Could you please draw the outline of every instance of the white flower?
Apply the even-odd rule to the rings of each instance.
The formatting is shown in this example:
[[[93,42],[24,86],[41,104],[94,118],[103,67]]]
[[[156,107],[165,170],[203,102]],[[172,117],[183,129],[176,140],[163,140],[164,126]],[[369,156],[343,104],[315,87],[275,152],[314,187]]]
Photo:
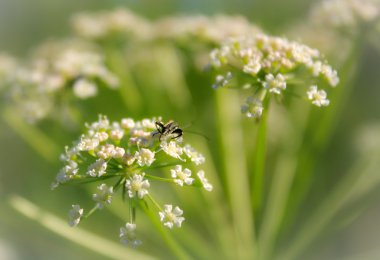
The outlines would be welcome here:
[[[313,104],[319,107],[324,106],[328,106],[329,104],[329,100],[327,99],[327,95],[325,91],[323,90],[318,90],[317,85],[316,87],[315,85],[310,87],[308,93],[307,91],[307,95],[309,100],[312,100],[312,104]]]
[[[97,202],[96,206],[100,209],[101,209],[106,205],[110,204],[112,200],[113,191],[113,187],[112,186],[108,187],[106,184],[102,184],[97,187],[98,190],[97,193],[93,194],[93,196],[92,197],[95,202]]]
[[[199,178],[203,186],[206,191],[212,191],[213,188],[212,183],[211,185],[205,177],[205,174],[203,170],[202,170],[198,172],[197,175]]]
[[[99,139],[95,138],[89,138],[82,136],[80,141],[77,146],[77,149],[80,151],[91,151],[95,149],[99,144]]]
[[[181,147],[177,146],[177,143],[174,141],[170,141],[169,143],[165,142],[161,142],[161,144],[160,145],[163,151],[170,156],[182,160],[182,158],[180,157],[183,153],[183,151]]]
[[[75,82],[73,88],[74,95],[82,99],[85,99],[96,96],[98,91],[97,92],[97,88],[94,83],[84,79],[80,79]]]
[[[264,109],[261,101],[251,96],[247,98],[246,104],[241,106],[241,112],[245,114],[248,118],[254,118],[259,119],[262,115]]]
[[[245,66],[244,64],[243,70],[245,73],[250,74],[254,76],[255,75],[260,71],[262,67],[260,61],[261,63],[261,57],[257,54],[255,55],[249,55],[251,56],[247,64]],[[251,49],[250,49],[248,50],[253,50]]]
[[[143,165],[149,166],[154,162],[155,158],[155,153],[150,150],[145,148],[141,148],[139,152],[138,150],[135,154],[135,157],[137,161],[137,163],[141,166],[145,166]]]
[[[131,245],[133,248],[138,246],[141,245],[142,242],[136,238],[135,229],[136,231],[136,224],[132,223],[126,223],[125,227],[121,227],[120,230],[119,236],[120,238],[120,242],[124,244],[125,245]]]
[[[339,82],[339,78],[337,74],[337,71],[332,69],[332,67],[328,65],[323,65],[321,69],[321,74],[324,75],[330,85],[333,87],[337,86],[337,85]]]
[[[113,158],[121,158],[123,157],[125,153],[125,149],[121,147],[115,147],[114,151]]]
[[[115,146],[111,144],[106,144],[103,146],[101,146],[100,151],[97,152],[97,157],[98,155],[101,159],[106,160],[114,156],[115,150]]]
[[[189,145],[186,145],[183,149],[183,151],[187,156],[193,162],[197,165],[203,164],[205,161],[205,157]]]
[[[69,160],[68,159],[68,164],[63,167],[65,168],[62,168],[56,177],[57,184],[58,183],[62,183],[67,181],[71,179],[75,175],[78,173],[78,165],[75,161]]]
[[[80,220],[83,215],[83,209],[78,205],[72,205],[72,207],[69,212],[69,225],[72,227],[77,226],[79,224]]]
[[[93,177],[99,177],[105,174],[106,174],[107,164],[107,162],[102,159],[99,159],[94,162],[94,163],[89,166],[87,170],[87,174]]]
[[[181,165],[177,165],[176,164],[175,169],[170,169],[172,178],[174,178],[174,182],[179,185],[182,186],[183,186],[184,182],[186,185],[190,185],[193,183],[194,179],[190,177],[191,175],[191,170],[190,170],[186,168],[183,171]]]
[[[135,123],[133,119],[129,118],[125,118],[121,120],[121,126],[124,128],[131,129],[135,127]]]
[[[139,174],[135,174],[130,180],[126,180],[125,187],[127,188],[128,192],[128,196],[131,198],[133,198],[136,194],[137,193],[138,198],[142,199],[147,193],[148,195],[148,189],[150,186],[150,184],[148,180],[144,180],[143,178],[144,174],[140,175]]]
[[[152,129],[156,129],[155,121],[154,121],[150,119],[143,119],[141,122],[142,126],[146,128]]]
[[[107,117],[102,115],[99,115],[98,121],[92,123],[91,125],[87,125],[87,127],[91,130],[95,132],[100,132],[108,130],[110,127],[110,123]]]
[[[218,75],[216,76],[216,80],[214,84],[213,83],[212,88],[216,89],[220,87],[223,87],[229,84],[229,83],[232,78],[233,77],[231,72],[226,72],[228,73],[224,76],[225,75]]]
[[[263,82],[263,87],[269,90],[269,92],[277,94],[281,94],[281,91],[286,89],[286,84],[285,77],[281,74],[277,74],[275,78],[273,74],[267,74],[265,78],[265,82]]]
[[[106,132],[96,132],[93,136],[94,138],[99,140],[99,142],[103,142],[107,140],[109,136],[108,135]]]
[[[175,224],[177,227],[181,227],[182,222],[186,219],[183,217],[182,216],[183,212],[180,208],[176,206],[173,211],[173,206],[171,205],[164,205],[164,210],[163,212],[159,212],[160,220],[164,225],[171,229]]]
[[[121,140],[124,135],[124,131],[121,129],[113,129],[115,130],[111,130],[110,135],[111,139],[116,140]]]

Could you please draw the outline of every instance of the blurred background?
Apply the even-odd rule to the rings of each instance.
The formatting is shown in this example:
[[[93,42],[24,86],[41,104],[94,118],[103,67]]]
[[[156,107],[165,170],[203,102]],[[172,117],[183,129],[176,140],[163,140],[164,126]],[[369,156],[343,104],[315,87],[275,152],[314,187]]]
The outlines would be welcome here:
[[[7,52],[19,58],[27,57],[36,46],[49,39],[62,38],[71,34],[70,21],[71,15],[78,12],[104,10],[125,6],[140,15],[153,20],[167,15],[180,14],[241,14],[270,34],[286,36],[289,27],[306,16],[310,7],[316,1],[292,0],[277,1],[273,0],[247,1],[192,0],[176,1],[172,0],[154,1],[149,0],[117,1],[85,0],[81,1],[45,0],[0,0],[0,52]],[[105,258],[55,234],[11,208],[6,199],[12,194],[19,194],[46,210],[64,218],[72,202],[79,198],[88,196],[87,192],[74,187],[69,187],[52,192],[50,185],[60,167],[59,161],[54,165],[45,161],[6,124],[0,120],[0,259],[103,259]],[[351,80],[354,87],[344,107],[342,116],[337,123],[337,127],[325,152],[320,159],[323,163],[318,169],[318,175],[312,178],[313,188],[309,190],[307,202],[303,208],[306,212],[340,182],[341,178],[352,166],[351,162],[362,155],[363,146],[379,143],[380,133],[373,129],[379,129],[380,119],[380,49],[366,42],[357,60],[357,74]],[[344,211],[336,217],[336,225],[331,225],[308,251],[304,259],[380,259],[380,226],[377,222],[380,218],[380,185],[374,185],[365,196],[353,204],[351,210],[357,213],[347,216]],[[83,224],[85,228],[90,228],[94,232],[117,242],[119,223],[110,223],[108,213],[104,211]],[[212,108],[202,116],[203,111],[193,111],[190,115],[182,116],[180,111],[162,111],[151,109],[146,113],[142,112],[136,116],[162,114],[167,117],[178,117],[182,123],[194,121],[194,128],[206,121]],[[72,130],[70,134],[60,135],[60,126],[42,126],[53,133],[56,141],[62,148],[78,137],[78,131]],[[368,135],[361,130],[369,125],[374,127]],[[117,119],[125,113],[118,111],[110,119]],[[210,86],[210,82],[206,80],[200,86]],[[202,93],[206,97],[211,93],[211,89]],[[97,111],[91,116],[107,112]],[[92,121],[97,118],[92,117],[85,121]],[[197,100],[200,104],[208,100]],[[211,131],[205,135],[212,135]]]

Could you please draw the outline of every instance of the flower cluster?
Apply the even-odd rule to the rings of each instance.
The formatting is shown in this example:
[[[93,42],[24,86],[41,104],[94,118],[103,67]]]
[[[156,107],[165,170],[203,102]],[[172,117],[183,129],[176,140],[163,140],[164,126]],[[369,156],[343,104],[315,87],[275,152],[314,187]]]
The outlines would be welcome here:
[[[96,40],[101,40],[110,37],[118,36],[125,37],[130,36],[140,40],[146,40],[165,39],[190,44],[196,39],[201,42],[216,44],[227,38],[242,35],[247,35],[256,34],[261,31],[242,16],[230,16],[218,15],[214,17],[209,17],[200,15],[192,16],[180,16],[166,17],[153,22],[147,20],[125,8],[120,8],[107,12],[89,13],[80,13],[74,16],[72,25],[77,35],[86,38]]]
[[[271,96],[283,97],[288,90],[289,85],[295,85],[300,83],[305,85],[314,86],[320,82],[334,87],[340,82],[336,71],[332,67],[322,60],[321,54],[316,50],[302,44],[278,37],[272,37],[260,34],[256,36],[229,40],[210,53],[211,63],[212,68],[216,71],[216,79],[213,88],[227,87],[240,87],[246,89],[253,89],[253,95],[248,97],[246,104],[242,106],[242,111],[247,117],[260,118],[264,108],[262,103]],[[300,95],[308,98],[314,105],[321,106],[329,105],[325,90],[320,90],[314,94],[314,87],[305,94]],[[292,95],[297,91],[292,86]],[[301,78],[301,82],[297,81]]]
[[[118,87],[118,80],[114,74],[108,70],[101,54],[94,50],[84,49],[74,44],[59,43],[57,44],[51,44],[40,49],[37,55],[33,59],[30,65],[24,66],[20,66],[15,70],[8,72],[8,83],[10,86],[12,101],[28,121],[33,122],[38,121],[48,116],[52,111],[55,103],[64,104],[63,99],[70,94],[79,99],[85,99],[96,96],[98,92],[98,85],[104,85],[113,89]]]
[[[377,0],[323,0],[315,6],[312,10],[311,17],[312,23],[322,25],[326,27],[333,27],[347,30],[350,34],[352,30],[357,28],[363,23],[369,23],[379,18],[380,12],[380,2]]]
[[[185,16],[169,17],[158,20],[155,24],[156,37],[159,38],[167,39],[186,44],[192,44],[195,38],[199,44],[199,42],[209,43],[214,46],[231,37],[237,37],[241,35],[255,35],[262,31],[252,24],[242,16],[231,16],[219,15],[212,17],[208,17],[199,15],[197,16]]]
[[[143,39],[152,37],[152,32],[150,23],[141,17],[124,8],[119,8],[113,11],[94,13],[80,13],[75,15],[72,20],[72,25],[76,34],[87,39],[100,40],[110,37],[115,37],[119,36],[123,37],[127,36],[131,36]]]
[[[199,170],[197,174],[193,174],[193,169],[205,162],[205,157],[189,145],[183,145],[181,138],[174,139],[158,131],[155,123],[161,119],[144,119],[139,122],[127,117],[119,122],[111,122],[104,116],[99,116],[99,120],[91,124],[87,124],[87,130],[72,147],[66,147],[65,153],[60,157],[64,164],[51,188],[70,183],[93,182],[102,181],[92,197],[95,203],[94,209],[84,216],[82,208],[78,205],[74,205],[69,214],[70,218],[69,222],[71,226],[77,225],[82,218],[86,217],[94,211],[105,207],[110,204],[115,193],[121,188],[123,197],[129,199],[130,207],[133,211],[140,200],[153,203],[163,224],[169,228],[175,226],[180,227],[184,219],[182,210],[169,204],[165,204],[163,210],[151,194],[151,182],[160,181],[172,183],[181,187],[186,186],[195,186],[202,187],[207,191],[211,191],[213,187],[208,181],[203,170]],[[135,236],[136,224],[133,216],[125,226],[120,229],[120,238],[123,243],[135,246],[141,243]],[[117,180],[110,185],[110,180]],[[169,168],[166,172],[164,168]]]

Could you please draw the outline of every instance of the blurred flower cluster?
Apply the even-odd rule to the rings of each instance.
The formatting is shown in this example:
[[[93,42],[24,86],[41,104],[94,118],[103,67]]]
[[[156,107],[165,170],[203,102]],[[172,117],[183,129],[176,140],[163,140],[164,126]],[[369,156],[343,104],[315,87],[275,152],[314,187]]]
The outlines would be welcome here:
[[[81,13],[74,16],[72,20],[72,25],[76,34],[81,37],[93,40],[101,41],[113,38],[123,38],[126,40],[141,40],[145,41],[168,40],[178,43],[187,48],[193,44],[206,44],[217,45],[222,41],[229,37],[255,34],[261,31],[258,27],[252,24],[245,18],[241,16],[232,16],[218,15],[211,17],[201,15],[189,16],[171,16],[162,18],[155,21],[149,21],[125,8],[120,8],[112,11],[95,13]]]
[[[107,67],[104,61],[102,54],[86,43],[76,40],[71,41],[53,42],[41,46],[28,64],[15,64],[9,60],[8,63],[2,62],[4,87],[9,90],[8,99],[13,106],[20,111],[21,115],[29,122],[36,122],[50,116],[56,117],[60,110],[65,111],[73,99],[85,99],[93,97],[97,95],[99,86],[104,86],[113,89],[118,87],[118,79]]]
[[[319,51],[302,44],[296,42],[292,42],[284,38],[268,36],[261,34],[253,37],[247,37],[229,40],[220,47],[212,51],[210,55],[211,65],[217,74],[213,88],[231,88],[252,89],[253,94],[248,97],[245,105],[242,106],[242,111],[247,117],[260,118],[264,109],[263,104],[272,95],[280,98],[289,92],[293,95],[306,96],[315,106],[327,106],[329,103],[325,90],[318,90],[317,84],[323,84],[322,80],[334,88],[339,83],[339,79],[335,70],[328,64],[323,59]],[[297,93],[296,85],[306,85],[306,91],[302,94]]]

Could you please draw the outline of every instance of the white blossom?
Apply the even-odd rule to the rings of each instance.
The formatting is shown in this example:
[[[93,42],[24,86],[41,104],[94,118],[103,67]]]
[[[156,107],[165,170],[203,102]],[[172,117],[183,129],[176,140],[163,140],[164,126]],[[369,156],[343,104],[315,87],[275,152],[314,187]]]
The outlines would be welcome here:
[[[164,225],[165,226],[171,229],[175,224],[177,227],[181,227],[182,222],[186,219],[183,217],[182,216],[183,212],[180,208],[176,206],[173,211],[173,206],[171,205],[164,205],[164,210],[163,212],[159,212],[160,220]]]
[[[80,220],[83,215],[83,209],[78,205],[72,205],[72,207],[69,212],[69,225],[72,227],[77,226],[79,224]]]
[[[181,186],[183,186],[184,182],[187,185],[191,185],[195,179],[191,178],[191,170],[190,170],[186,168],[182,170],[182,166],[180,165],[176,165],[175,168],[170,170],[171,172],[171,176],[174,180],[175,183]]]
[[[135,123],[133,119],[129,118],[123,118],[121,121],[121,125],[122,127],[127,129],[131,129],[135,127]]]
[[[269,92],[277,94],[281,94],[281,90],[282,91],[286,89],[286,82],[285,77],[281,74],[280,73],[275,76],[272,74],[267,74],[263,83],[263,86],[264,88],[269,90]]]
[[[107,162],[102,159],[97,159],[96,161],[89,166],[87,170],[87,174],[92,177],[99,177],[104,175],[105,173],[106,175],[107,163]]]
[[[327,95],[325,91],[323,90],[318,90],[317,85],[316,87],[315,85],[310,87],[308,93],[307,91],[307,95],[309,100],[312,100],[312,104],[313,104],[319,107],[324,106],[328,106],[329,104],[329,100],[327,99]]]
[[[233,77],[231,72],[226,72],[228,73],[224,76],[225,75],[218,75],[216,76],[216,80],[214,84],[213,83],[212,88],[216,89],[220,87],[224,87],[227,86],[232,78]]]
[[[203,186],[206,191],[212,191],[213,187],[212,184],[209,183],[207,178],[205,178],[205,172],[202,170],[198,172],[197,175],[199,178]]]
[[[95,138],[90,138],[83,136],[82,136],[80,141],[77,146],[77,149],[80,151],[93,151],[97,146],[98,148],[99,143],[99,139]]]
[[[57,184],[58,183],[63,183],[73,178],[78,172],[78,165],[75,161],[69,160],[68,160],[66,165],[62,168],[56,177]]]
[[[135,154],[135,157],[137,161],[137,163],[141,166],[145,166],[143,165],[149,166],[154,162],[155,158],[155,153],[150,150],[145,148],[141,148],[139,152],[138,150]]]
[[[142,244],[141,240],[138,240],[136,237],[135,230],[136,232],[136,224],[132,223],[126,223],[125,227],[121,227],[120,230],[119,236],[120,238],[120,242],[125,245],[129,245],[134,248]]]
[[[185,145],[183,149],[183,151],[191,161],[195,163],[197,165],[203,164],[205,162],[205,158],[201,153],[197,152],[194,148],[189,145]]]
[[[136,174],[130,179],[126,180],[125,187],[127,188],[129,197],[131,198],[135,197],[136,193],[138,198],[141,199],[146,195],[148,194],[148,190],[150,186],[150,184],[148,180],[144,180],[144,174]]]
[[[241,106],[241,112],[245,114],[248,118],[253,118],[257,119],[261,118],[262,114],[264,109],[262,103],[259,99],[257,99],[255,98],[251,96],[247,98],[246,104]]]
[[[85,99],[96,96],[98,91],[96,85],[93,83],[85,79],[78,79],[74,84],[73,89],[74,95],[78,97],[78,98]]]
[[[105,184],[102,184],[97,187],[97,193],[93,194],[92,197],[95,202],[97,202],[96,206],[100,209],[101,209],[106,205],[110,204],[112,202],[113,188],[111,185],[110,187]]]
[[[168,143],[163,141],[163,142],[160,143],[160,145],[163,151],[170,156],[178,159],[182,160],[181,155],[183,154],[183,150],[179,145],[178,147],[177,142],[173,141],[171,141]]]

